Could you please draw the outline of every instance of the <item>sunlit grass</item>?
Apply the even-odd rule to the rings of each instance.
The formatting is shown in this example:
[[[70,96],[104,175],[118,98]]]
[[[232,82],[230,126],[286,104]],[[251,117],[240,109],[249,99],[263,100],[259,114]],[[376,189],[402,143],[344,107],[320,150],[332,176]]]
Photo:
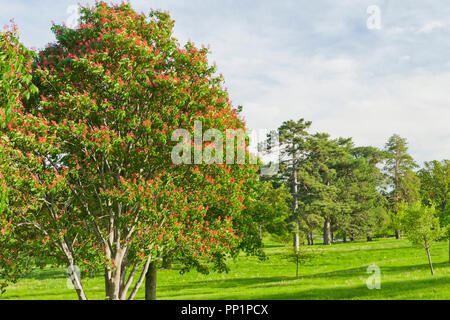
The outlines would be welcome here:
[[[241,256],[234,261],[230,261],[231,271],[227,274],[214,273],[207,275],[198,274],[195,270],[181,276],[177,267],[167,270],[159,270],[158,275],[158,299],[450,299],[450,265],[448,261],[448,243],[444,241],[436,244],[431,250],[435,271],[434,277],[430,272],[424,249],[411,247],[407,240],[382,239],[371,242],[360,242],[340,243],[327,247],[320,245],[315,246],[317,253],[316,258],[307,264],[301,266],[299,279],[295,277],[295,265],[283,258],[284,247],[280,244],[266,240],[266,249],[269,259],[263,263],[254,257]],[[8,289],[1,299],[76,299],[75,291],[67,287],[67,274],[63,268],[47,268],[43,270],[36,270]],[[101,275],[83,279],[88,299],[104,299],[104,281]],[[368,290],[366,283],[368,276],[367,267],[374,264],[381,268],[381,290]],[[143,299],[144,293],[142,287],[136,299]]]

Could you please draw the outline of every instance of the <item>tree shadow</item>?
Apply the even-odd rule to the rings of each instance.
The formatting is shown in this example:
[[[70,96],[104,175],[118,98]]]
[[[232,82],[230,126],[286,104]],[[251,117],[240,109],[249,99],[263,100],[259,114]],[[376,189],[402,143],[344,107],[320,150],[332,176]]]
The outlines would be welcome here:
[[[422,270],[427,269],[425,270],[430,270],[430,267],[428,263],[423,263],[425,264],[408,265],[400,266],[384,266],[380,267],[382,272],[384,271],[397,273],[398,272],[409,272],[414,271],[419,269]],[[450,264],[447,262],[441,262],[437,263],[432,263],[434,270],[437,271],[442,268],[450,268]]]
[[[270,293],[266,295],[262,295],[254,298],[255,299],[280,300],[289,300],[293,299],[298,300],[304,299],[305,300],[311,299],[315,300],[319,299],[328,300],[337,300],[362,299],[366,298],[387,300],[385,299],[403,299],[399,297],[406,292],[417,291],[424,292],[432,290],[436,293],[443,287],[450,287],[450,277],[437,277],[435,278],[416,280],[406,280],[386,282],[381,282],[381,286],[379,290],[375,289],[370,290],[366,285],[344,288],[346,287],[320,288],[312,289],[305,291],[298,291],[294,293]],[[423,299],[423,297],[419,297],[416,299]],[[406,299],[415,300],[411,298]]]
[[[432,290],[444,286],[450,286],[450,277],[445,277],[439,276],[439,270],[449,268],[450,266],[447,262],[442,262],[433,264],[436,276],[428,279],[414,280],[404,280],[385,282],[382,281],[382,290],[369,290],[365,284],[359,286],[323,288],[317,288],[304,291],[304,289],[294,293],[279,293],[257,294],[251,299],[267,299],[271,300],[288,299],[359,299],[363,298],[384,299],[389,299],[389,297],[397,297],[406,291],[422,290],[423,289]],[[299,276],[301,277],[289,276],[261,277],[213,280],[191,281],[183,285],[164,285],[160,286],[161,292],[168,292],[167,298],[173,298],[179,296],[174,291],[192,290],[202,290],[201,295],[215,294],[219,290],[236,287],[242,288],[243,291],[259,287],[275,287],[280,286],[282,282],[290,286],[289,282],[297,281],[297,285],[301,286],[302,279],[309,280],[316,278],[333,280],[352,279],[359,276],[368,277],[367,271],[367,265],[351,268]],[[395,274],[420,270],[429,270],[429,265],[425,262],[424,264],[403,266],[381,266],[381,277],[385,273]],[[193,291],[192,294],[197,294],[197,292]]]
[[[263,247],[263,249],[274,248],[284,248],[285,246],[281,244],[265,244]]]
[[[24,279],[42,280],[55,279],[63,279],[68,277],[68,274],[62,268],[61,270],[57,269],[46,269],[48,268],[41,269],[37,268],[32,270],[23,276]]]
[[[29,300],[48,300],[48,299],[41,298],[43,297],[52,296],[52,301],[58,299],[53,297],[57,297],[63,295],[65,296],[69,293],[60,291],[55,291],[49,292],[51,291],[46,291],[44,292],[34,293],[30,293],[22,294],[24,293],[14,294],[8,294],[7,299],[10,300],[19,299],[23,299],[25,295],[28,301]],[[77,299],[77,295],[73,289],[72,295],[74,299]],[[61,298],[61,300],[65,300],[67,298]],[[38,299],[33,299],[33,297],[37,298]]]
[[[204,288],[204,287],[221,289],[237,287],[247,287],[255,285],[269,283],[273,282],[290,281],[300,279],[293,276],[277,276],[273,277],[265,277],[243,278],[213,280],[191,281],[183,285],[178,284],[174,285],[165,285],[157,286],[162,290],[176,290],[191,289]]]

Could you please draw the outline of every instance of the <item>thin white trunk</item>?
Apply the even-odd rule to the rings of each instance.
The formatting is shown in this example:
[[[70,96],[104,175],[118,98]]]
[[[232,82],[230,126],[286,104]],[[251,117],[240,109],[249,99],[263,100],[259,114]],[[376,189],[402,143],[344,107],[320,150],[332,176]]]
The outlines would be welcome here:
[[[150,255],[147,260],[143,270],[138,281],[134,287],[128,298],[128,300],[133,300],[135,297],[137,293],[145,278],[145,276],[149,268],[149,266],[152,261],[152,259]]]

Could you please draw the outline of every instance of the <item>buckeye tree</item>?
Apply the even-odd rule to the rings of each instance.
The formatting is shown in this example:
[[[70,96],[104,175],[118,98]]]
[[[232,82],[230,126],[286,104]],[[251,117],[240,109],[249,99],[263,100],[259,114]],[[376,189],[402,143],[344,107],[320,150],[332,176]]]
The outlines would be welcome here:
[[[250,195],[245,192],[258,184],[257,166],[248,164],[249,152],[244,144],[246,163],[235,164],[240,150],[232,151],[232,163],[206,161],[176,164],[172,160],[172,150],[179,141],[173,141],[173,133],[181,128],[194,133],[196,123],[201,122],[203,131],[214,128],[220,131],[245,129],[245,124],[232,106],[223,83],[223,77],[215,75],[215,68],[207,63],[207,48],[199,49],[189,42],[182,48],[172,34],[174,22],[167,13],[152,10],[148,16],[136,13],[129,4],[111,5],[99,1],[95,6],[81,8],[80,24],[75,30],[57,24],[52,27],[57,41],[40,52],[33,65],[33,82],[40,91],[27,99],[5,131],[9,146],[5,146],[5,152],[12,153],[11,166],[2,165],[2,182],[13,196],[8,196],[9,202],[15,204],[20,212],[7,213],[16,216],[15,227],[20,239],[18,246],[29,243],[41,246],[34,255],[48,257],[72,271],[81,268],[81,274],[74,271],[71,277],[79,299],[87,299],[81,275],[96,270],[104,270],[106,296],[110,299],[134,299],[151,264],[166,256],[176,256],[183,265],[184,270],[194,267],[203,272],[227,270],[226,259],[242,250],[257,254],[261,254],[260,243],[248,239],[258,239],[258,221],[245,211]],[[198,153],[198,148],[209,155],[218,153],[209,140],[188,145],[192,154]]]

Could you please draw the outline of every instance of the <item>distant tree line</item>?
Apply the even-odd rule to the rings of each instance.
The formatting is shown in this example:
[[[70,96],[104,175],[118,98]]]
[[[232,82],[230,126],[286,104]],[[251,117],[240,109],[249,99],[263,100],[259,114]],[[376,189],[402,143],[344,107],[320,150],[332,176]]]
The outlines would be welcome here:
[[[264,147],[268,150],[277,147],[280,155],[279,163],[280,171],[267,179],[275,185],[284,185],[290,190],[292,197],[290,214],[286,219],[286,224],[293,237],[293,248],[299,247],[298,241],[306,241],[308,245],[314,245],[314,235],[320,233],[324,245],[329,245],[338,240],[345,242],[363,238],[370,242],[375,236],[385,237],[394,236],[399,239],[405,234],[410,235],[414,224],[406,212],[418,211],[427,216],[427,208],[436,208],[436,219],[439,215],[440,226],[445,227],[449,224],[450,211],[448,204],[450,193],[450,160],[426,162],[421,169],[408,152],[408,141],[395,133],[389,138],[383,149],[370,146],[356,146],[351,138],[340,138],[332,139],[328,133],[310,133],[311,122],[302,119],[283,122],[276,132],[279,139],[279,146],[275,146],[273,139],[274,133],[269,134]],[[450,236],[440,232],[439,237],[448,237],[450,246]],[[433,216],[428,214],[430,220]]]

